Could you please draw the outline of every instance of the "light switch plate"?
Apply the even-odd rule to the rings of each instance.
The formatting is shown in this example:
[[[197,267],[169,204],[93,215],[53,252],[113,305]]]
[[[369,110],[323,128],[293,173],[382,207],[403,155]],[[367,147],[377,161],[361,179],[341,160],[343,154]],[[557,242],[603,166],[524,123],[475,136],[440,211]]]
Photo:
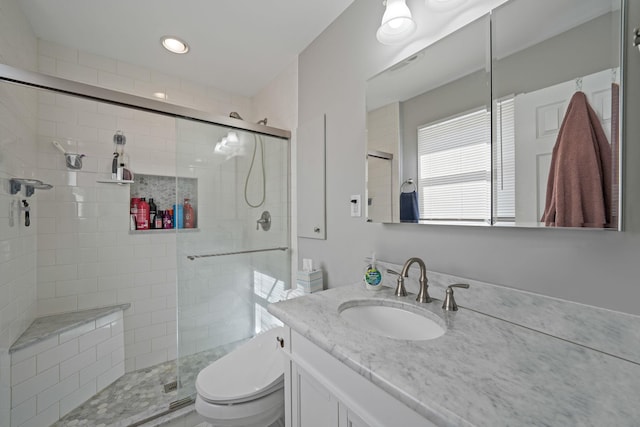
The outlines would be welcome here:
[[[361,215],[361,195],[352,195],[350,198],[351,212],[351,216],[354,217],[360,217]]]

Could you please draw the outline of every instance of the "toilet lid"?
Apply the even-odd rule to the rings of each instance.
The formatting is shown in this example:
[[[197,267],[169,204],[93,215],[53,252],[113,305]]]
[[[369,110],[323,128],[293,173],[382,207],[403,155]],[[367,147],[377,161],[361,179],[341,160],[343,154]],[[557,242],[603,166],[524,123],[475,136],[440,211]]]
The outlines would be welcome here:
[[[277,327],[254,337],[228,354],[210,364],[199,373],[196,380],[196,389],[201,398],[212,403],[231,403],[251,400],[283,387],[284,375],[284,369],[281,351],[276,338],[283,335],[284,328]]]

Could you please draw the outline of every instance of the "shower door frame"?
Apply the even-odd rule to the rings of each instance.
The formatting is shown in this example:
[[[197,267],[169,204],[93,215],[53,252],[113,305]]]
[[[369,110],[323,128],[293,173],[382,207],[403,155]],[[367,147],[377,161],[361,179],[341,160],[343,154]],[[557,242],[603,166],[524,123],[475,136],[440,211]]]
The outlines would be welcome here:
[[[191,120],[238,129],[289,140],[292,138],[290,131],[259,124],[255,124],[228,117],[205,112],[143,97],[74,81],[17,68],[4,64],[0,64],[0,81],[41,89],[92,100],[177,118]]]

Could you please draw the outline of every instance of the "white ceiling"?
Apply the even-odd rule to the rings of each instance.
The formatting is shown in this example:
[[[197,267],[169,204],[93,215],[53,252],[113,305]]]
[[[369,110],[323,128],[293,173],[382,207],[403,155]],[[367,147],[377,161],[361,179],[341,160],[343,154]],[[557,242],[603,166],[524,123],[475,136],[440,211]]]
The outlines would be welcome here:
[[[325,28],[351,4],[353,0],[189,0],[185,1],[149,0],[20,0],[19,3],[35,33],[39,38],[100,55],[152,68],[193,81],[214,86],[232,93],[251,97],[263,88],[297,57]],[[186,56],[167,53],[159,43],[162,35],[177,35],[189,43],[191,50]]]

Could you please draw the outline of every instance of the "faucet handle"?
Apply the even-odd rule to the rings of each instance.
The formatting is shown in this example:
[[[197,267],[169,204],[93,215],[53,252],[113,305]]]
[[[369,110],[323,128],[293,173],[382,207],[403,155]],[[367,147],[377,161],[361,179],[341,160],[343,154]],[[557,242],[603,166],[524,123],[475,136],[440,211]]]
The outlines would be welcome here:
[[[395,296],[399,296],[403,297],[408,295],[404,286],[404,280],[402,274],[399,273],[391,269],[386,269],[387,273],[398,276],[397,280],[397,284],[395,292]]]
[[[466,289],[470,287],[469,284],[452,284],[447,287],[446,292],[445,298],[443,303],[442,308],[447,311],[457,311],[458,307],[455,301],[453,287]]]

